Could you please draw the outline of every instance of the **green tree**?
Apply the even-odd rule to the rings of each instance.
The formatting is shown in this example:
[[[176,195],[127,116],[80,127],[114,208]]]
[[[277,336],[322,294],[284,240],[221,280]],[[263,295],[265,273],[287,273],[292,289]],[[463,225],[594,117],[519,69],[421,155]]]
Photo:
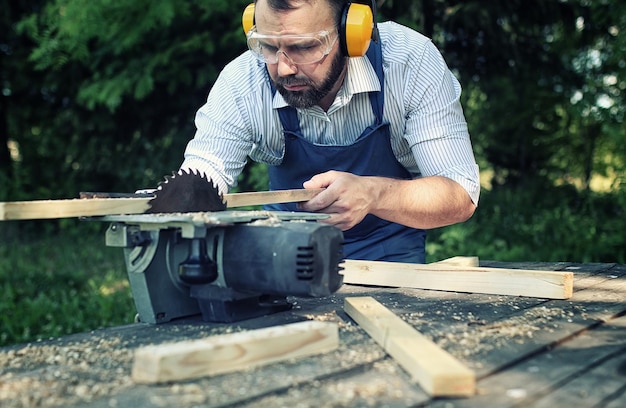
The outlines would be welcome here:
[[[452,69],[456,71],[464,88],[463,102],[479,163],[493,188],[485,190],[478,212],[468,223],[432,231],[430,253],[438,259],[437,253],[451,255],[465,253],[504,259],[596,260],[615,261],[626,259],[624,236],[626,201],[623,189],[626,171],[626,129],[623,125],[626,66],[623,61],[625,50],[623,29],[626,25],[626,5],[613,1],[474,1],[424,0],[407,5],[404,1],[386,0],[380,12],[391,19],[403,19],[431,37],[439,45]],[[613,184],[596,185],[596,192],[590,191],[591,182],[604,176]]]
[[[44,77],[38,84],[42,97],[39,103],[48,116],[39,120],[31,118],[30,131],[19,133],[17,138],[24,156],[20,166],[25,179],[36,185],[36,196],[47,197],[74,196],[79,190],[125,191],[154,186],[162,177],[178,167],[186,142],[194,135],[193,117],[222,66],[243,50],[246,44],[239,25],[243,2],[217,1],[100,1],[86,2],[78,0],[46,2],[41,10],[20,22],[19,31],[36,42],[29,60]],[[43,166],[39,173],[35,166]]]
[[[625,51],[623,28],[626,22],[625,6],[621,2],[573,0],[561,1],[523,0],[495,1],[421,0],[417,2],[386,0],[380,8],[380,13],[387,17],[417,28],[435,41],[441,48],[449,64],[458,74],[465,89],[464,106],[481,165],[494,170],[494,182],[518,184],[544,178],[551,184],[577,181],[587,187],[593,175],[617,175],[624,170],[624,110],[625,68],[622,56]]]
[[[0,199],[7,199],[17,192],[14,183],[16,179],[15,170],[17,163],[12,157],[9,150],[9,143],[13,144],[17,137],[29,127],[27,118],[40,115],[40,111],[34,107],[39,96],[38,91],[32,84],[40,80],[41,74],[34,70],[28,59],[34,43],[16,31],[16,24],[24,17],[38,10],[42,2],[36,1],[25,3],[2,0],[0,4],[0,148]]]

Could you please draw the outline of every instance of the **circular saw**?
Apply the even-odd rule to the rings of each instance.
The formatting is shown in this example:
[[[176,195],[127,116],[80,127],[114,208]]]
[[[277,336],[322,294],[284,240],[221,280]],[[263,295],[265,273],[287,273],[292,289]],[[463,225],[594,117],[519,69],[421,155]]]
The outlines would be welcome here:
[[[140,321],[147,323],[160,323],[200,314],[206,322],[231,322],[283,311],[292,308],[288,296],[323,297],[334,293],[342,286],[343,232],[332,225],[316,222],[327,218],[328,214],[272,211],[224,211],[233,207],[255,207],[260,205],[310,200],[322,189],[306,189],[227,194],[222,195],[213,181],[197,171],[180,170],[168,176],[154,189],[133,193],[81,193],[81,199],[0,203],[0,219],[25,219],[73,217],[98,217],[93,219],[111,223],[106,234],[107,246],[123,248],[130,285]]]
[[[188,171],[180,170],[166,177],[158,186],[154,193],[154,198],[148,201],[149,208],[145,213],[173,213],[206,212],[222,211],[227,208],[226,204],[216,185],[203,174],[192,170]]]

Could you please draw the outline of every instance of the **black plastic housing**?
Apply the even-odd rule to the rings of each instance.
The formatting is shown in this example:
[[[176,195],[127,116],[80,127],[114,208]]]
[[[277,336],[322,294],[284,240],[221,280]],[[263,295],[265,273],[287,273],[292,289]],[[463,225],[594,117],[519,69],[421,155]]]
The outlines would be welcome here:
[[[328,296],[337,291],[342,285],[341,269],[343,236],[342,232],[335,227],[315,222],[285,222],[274,225],[252,224],[237,225],[225,228],[222,252],[222,267],[227,287],[240,291],[248,291],[257,293],[306,297],[319,297]]]

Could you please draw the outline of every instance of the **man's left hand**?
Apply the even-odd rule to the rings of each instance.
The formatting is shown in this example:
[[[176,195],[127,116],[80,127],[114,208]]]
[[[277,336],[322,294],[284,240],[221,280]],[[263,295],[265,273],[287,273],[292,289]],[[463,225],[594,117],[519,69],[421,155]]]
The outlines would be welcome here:
[[[370,178],[357,176],[350,173],[335,171],[329,171],[314,176],[303,184],[304,189],[315,188],[325,188],[325,190],[307,202],[298,204],[298,209],[305,211],[326,213],[331,217],[321,221],[333,225],[344,231],[351,228],[360,222],[370,211],[371,204],[375,199],[376,191]]]

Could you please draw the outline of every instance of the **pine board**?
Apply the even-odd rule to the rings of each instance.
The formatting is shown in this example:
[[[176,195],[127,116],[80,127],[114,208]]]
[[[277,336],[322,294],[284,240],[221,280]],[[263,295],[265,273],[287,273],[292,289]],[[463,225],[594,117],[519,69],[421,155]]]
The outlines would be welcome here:
[[[426,265],[405,263],[357,260],[345,260],[343,267],[344,283],[353,284],[383,286],[489,294],[536,297],[551,299],[566,299],[571,297],[573,292],[573,272],[567,272],[463,266],[450,265],[443,263],[435,263]]]

